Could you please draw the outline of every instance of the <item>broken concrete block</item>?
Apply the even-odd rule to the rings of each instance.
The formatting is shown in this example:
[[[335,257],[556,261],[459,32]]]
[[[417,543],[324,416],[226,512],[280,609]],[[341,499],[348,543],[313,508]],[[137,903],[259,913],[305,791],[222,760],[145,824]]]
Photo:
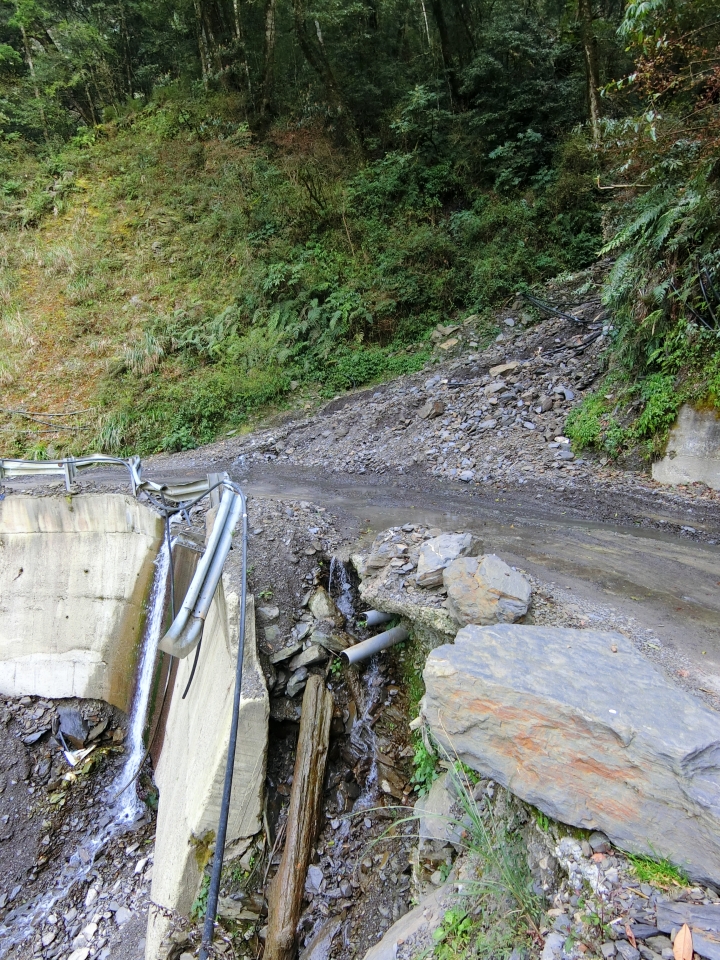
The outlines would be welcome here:
[[[224,786],[228,739],[232,717],[238,644],[239,608],[237,593],[226,591],[225,576],[216,590],[205,625],[202,653],[186,700],[180,697],[188,682],[193,660],[192,656],[179,661],[160,757],[155,772],[159,801],[154,865],[145,958],[155,960],[173,914],[188,915],[202,879],[202,861],[197,855],[197,841],[215,836]],[[268,734],[269,700],[257,654],[253,597],[248,597],[239,726],[226,845],[226,858],[247,848],[247,839],[261,829]]]

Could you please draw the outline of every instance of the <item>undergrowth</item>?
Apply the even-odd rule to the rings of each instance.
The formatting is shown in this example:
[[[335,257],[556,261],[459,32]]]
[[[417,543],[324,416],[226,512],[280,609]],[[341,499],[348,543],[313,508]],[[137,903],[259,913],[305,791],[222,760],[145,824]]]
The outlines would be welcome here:
[[[533,940],[539,941],[542,906],[541,900],[534,892],[524,842],[511,815],[499,817],[488,794],[476,801],[473,791],[473,781],[458,760],[451,773],[463,816],[457,825],[463,829],[465,852],[475,865],[477,880],[463,881],[462,892],[455,904],[446,912],[442,923],[434,933],[435,944],[432,955],[440,960],[459,960],[463,958],[477,958],[481,960],[505,956]]]
[[[31,421],[8,420],[0,438],[4,453],[17,455],[52,444],[58,454],[96,449],[117,454],[183,450],[245,425],[261,411],[309,403],[342,391],[421,369],[431,357],[429,334],[438,323],[478,313],[492,338],[492,309],[522,287],[591,262],[599,241],[599,208],[592,192],[593,158],[581,136],[559,148],[552,173],[520,192],[477,185],[461,164],[401,149],[364,162],[342,155],[319,128],[298,145],[280,128],[260,143],[252,138],[232,95],[210,94],[186,102],[177,89],[165,88],[145,106],[40,159],[20,155],[0,161],[3,277],[0,304],[0,334],[4,347],[0,375],[8,405],[90,411],[47,437]],[[413,109],[416,128],[436,122]],[[33,400],[30,385],[42,388],[40,400]]]

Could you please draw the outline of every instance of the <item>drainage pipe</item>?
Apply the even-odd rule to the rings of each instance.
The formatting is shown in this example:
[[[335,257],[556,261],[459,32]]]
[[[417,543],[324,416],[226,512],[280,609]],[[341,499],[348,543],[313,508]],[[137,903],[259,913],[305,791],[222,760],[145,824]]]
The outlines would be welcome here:
[[[386,623],[393,619],[395,615],[376,610],[372,610],[362,614],[362,615],[368,627],[378,626]]]
[[[208,960],[208,952],[213,940],[215,919],[217,910],[231,797],[239,719],[243,669],[247,586],[247,546],[248,524],[246,499],[240,487],[229,481],[226,485],[226,494],[231,491],[241,503],[242,527],[241,554],[242,571],[239,628],[235,686],[232,717],[227,756],[225,776],[210,884],[200,952],[198,960]]]
[[[226,487],[206,549],[199,563],[181,608],[170,627],[158,645],[161,650],[179,658],[187,656],[199,642],[210,604],[222,572],[225,559],[230,548],[233,529],[242,510],[242,500],[230,489]]]
[[[385,649],[409,638],[409,631],[404,627],[398,626],[345,649],[340,655],[341,660],[346,664],[353,664],[368,658]]]

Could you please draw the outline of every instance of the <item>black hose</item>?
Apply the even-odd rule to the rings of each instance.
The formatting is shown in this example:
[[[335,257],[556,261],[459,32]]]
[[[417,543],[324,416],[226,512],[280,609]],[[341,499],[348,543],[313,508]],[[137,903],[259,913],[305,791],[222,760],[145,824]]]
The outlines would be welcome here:
[[[207,960],[209,948],[212,944],[223,862],[233,778],[239,718],[242,682],[245,628],[247,581],[246,573],[247,565],[247,539],[248,527],[246,499],[241,489],[235,484],[226,482],[241,499],[242,507],[242,570],[239,633],[237,657],[236,676],[231,727],[229,739],[225,776],[210,884],[200,952],[198,960]]]
[[[593,322],[585,320],[558,309],[550,304],[543,301],[525,292],[520,292],[522,297],[542,311],[550,315],[576,323],[581,324]]]
[[[202,643],[202,637],[201,635],[195,650],[195,654],[191,671],[186,687],[182,695],[183,700],[186,698],[191,686],[195,673],[198,661]]]

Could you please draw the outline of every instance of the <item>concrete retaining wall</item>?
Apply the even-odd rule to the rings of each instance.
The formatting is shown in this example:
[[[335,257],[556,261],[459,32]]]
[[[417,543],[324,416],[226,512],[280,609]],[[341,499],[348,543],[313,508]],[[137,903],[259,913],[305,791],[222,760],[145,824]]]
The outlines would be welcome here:
[[[213,844],[218,822],[232,712],[239,622],[239,601],[223,582],[219,583],[204,630],[201,653],[193,682],[186,700],[181,700],[192,668],[193,654],[179,661],[161,755],[154,776],[160,793],[150,910],[146,946],[146,960],[156,960],[169,923],[167,912],[187,916],[198,891],[203,869]],[[257,657],[253,600],[248,598],[240,721],[226,849],[226,855],[245,852],[243,840],[257,833],[261,826],[268,730],[269,702],[264,677]],[[155,903],[165,910],[153,909]]]
[[[11,496],[0,502],[0,693],[11,696],[36,695],[53,698],[65,697],[100,698],[126,711],[131,699],[136,646],[144,621],[144,602],[151,586],[155,559],[164,532],[161,518],[129,496],[106,494],[50,498]]]
[[[720,417],[713,411],[697,411],[687,404],[680,409],[677,422],[669,434],[666,457],[652,465],[652,478],[666,484],[682,484],[701,481],[714,489],[720,489]]]

